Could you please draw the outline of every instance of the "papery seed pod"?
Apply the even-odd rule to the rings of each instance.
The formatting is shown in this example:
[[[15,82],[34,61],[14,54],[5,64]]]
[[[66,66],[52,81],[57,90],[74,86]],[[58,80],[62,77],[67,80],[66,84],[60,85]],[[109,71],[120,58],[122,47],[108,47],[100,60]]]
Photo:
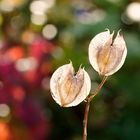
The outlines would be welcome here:
[[[79,69],[75,76],[73,65],[72,67],[72,63],[61,66],[57,69],[53,74],[50,81],[50,87],[53,99],[61,106],[64,107],[68,107],[75,106],[82,102],[89,94],[91,87],[91,82],[90,78],[88,74],[83,68],[79,68]]]
[[[89,60],[93,68],[101,75],[103,75],[108,76],[113,74],[121,68],[124,63],[127,54],[127,50],[126,45],[124,39],[122,35],[120,35],[120,31],[118,31],[116,38],[113,40],[114,31],[111,35],[109,30],[106,31],[98,34],[91,40],[91,41],[89,45]]]

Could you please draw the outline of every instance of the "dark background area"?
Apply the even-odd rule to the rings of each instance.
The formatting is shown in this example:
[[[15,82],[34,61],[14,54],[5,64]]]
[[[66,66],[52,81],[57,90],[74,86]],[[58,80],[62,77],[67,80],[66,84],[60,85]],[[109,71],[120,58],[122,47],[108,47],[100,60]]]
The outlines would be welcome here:
[[[126,0],[40,0],[0,0],[0,140],[82,140],[82,123],[85,104],[84,102],[77,106],[72,108],[62,108],[57,105],[51,96],[49,88],[49,80],[53,72],[60,66],[67,63],[71,60],[76,70],[78,69],[80,64],[82,64],[91,77],[92,83],[92,91],[100,83],[101,77],[97,74],[89,63],[88,58],[88,46],[91,39],[98,33],[105,31],[106,28],[117,32],[120,28],[127,44],[128,54],[125,63],[122,68],[108,79],[99,95],[94,98],[90,110],[88,128],[88,140],[140,140],[140,1]]]

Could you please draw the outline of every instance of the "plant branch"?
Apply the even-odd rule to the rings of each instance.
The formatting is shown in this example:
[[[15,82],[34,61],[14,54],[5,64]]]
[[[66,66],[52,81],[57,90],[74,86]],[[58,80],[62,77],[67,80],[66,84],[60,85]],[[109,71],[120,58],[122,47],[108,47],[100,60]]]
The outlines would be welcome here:
[[[92,94],[89,95],[88,100],[91,101],[100,91],[106,81],[108,77],[106,76],[104,76],[101,82]]]
[[[94,97],[95,96],[97,95],[103,86],[107,79],[107,76],[104,76],[101,82],[98,86],[93,93],[88,96],[86,102],[87,100],[84,114],[83,127],[83,140],[87,140],[87,131],[88,117],[90,105],[90,103]]]
[[[83,125],[84,130],[83,131],[83,140],[87,140],[87,131],[88,117],[90,105],[90,101],[89,103],[88,99],[86,104],[84,116]]]

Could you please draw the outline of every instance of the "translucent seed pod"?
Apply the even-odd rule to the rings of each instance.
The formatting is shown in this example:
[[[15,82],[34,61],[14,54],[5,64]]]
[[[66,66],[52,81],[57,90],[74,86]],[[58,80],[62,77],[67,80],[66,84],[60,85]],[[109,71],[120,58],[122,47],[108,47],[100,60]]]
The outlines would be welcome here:
[[[98,34],[91,40],[91,41],[89,45],[89,59],[90,63],[95,70],[101,75],[108,76],[113,74],[119,70],[122,66],[123,65],[127,54],[127,50],[126,45],[124,39],[122,35],[120,35],[120,31],[119,30],[115,39],[113,39],[114,31],[111,35],[109,30],[106,31]]]
[[[72,63],[61,66],[57,69],[53,74],[50,81],[50,87],[53,99],[61,106],[64,107],[68,107],[75,106],[79,104],[89,95],[91,87],[91,82],[90,78],[88,74],[83,68],[79,68],[78,72],[75,75],[74,70]]]

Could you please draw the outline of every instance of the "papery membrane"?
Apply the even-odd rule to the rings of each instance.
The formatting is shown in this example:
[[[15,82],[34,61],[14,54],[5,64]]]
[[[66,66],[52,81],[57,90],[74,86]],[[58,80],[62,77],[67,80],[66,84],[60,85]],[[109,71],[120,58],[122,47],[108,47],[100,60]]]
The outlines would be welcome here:
[[[97,54],[99,51],[100,50],[101,50],[109,38],[110,37],[110,33],[108,29],[107,31],[97,34],[91,41],[89,45],[89,59],[90,63],[97,72],[99,72],[99,69],[97,59]]]
[[[74,70],[72,64],[72,63],[61,66],[57,69],[52,76],[50,82],[50,86],[53,99],[61,106],[66,107],[75,106],[82,102],[88,95],[90,91],[91,86],[91,82],[88,74],[85,70],[80,68],[76,75],[74,75]]]
[[[92,66],[100,75],[104,75],[107,76],[111,75],[120,69],[124,62],[127,54],[127,50],[125,42],[122,36],[120,36],[119,31],[116,37],[113,42],[113,39],[114,31],[111,35],[109,31],[107,31],[105,32],[100,33],[93,38],[89,46],[89,60]]]

